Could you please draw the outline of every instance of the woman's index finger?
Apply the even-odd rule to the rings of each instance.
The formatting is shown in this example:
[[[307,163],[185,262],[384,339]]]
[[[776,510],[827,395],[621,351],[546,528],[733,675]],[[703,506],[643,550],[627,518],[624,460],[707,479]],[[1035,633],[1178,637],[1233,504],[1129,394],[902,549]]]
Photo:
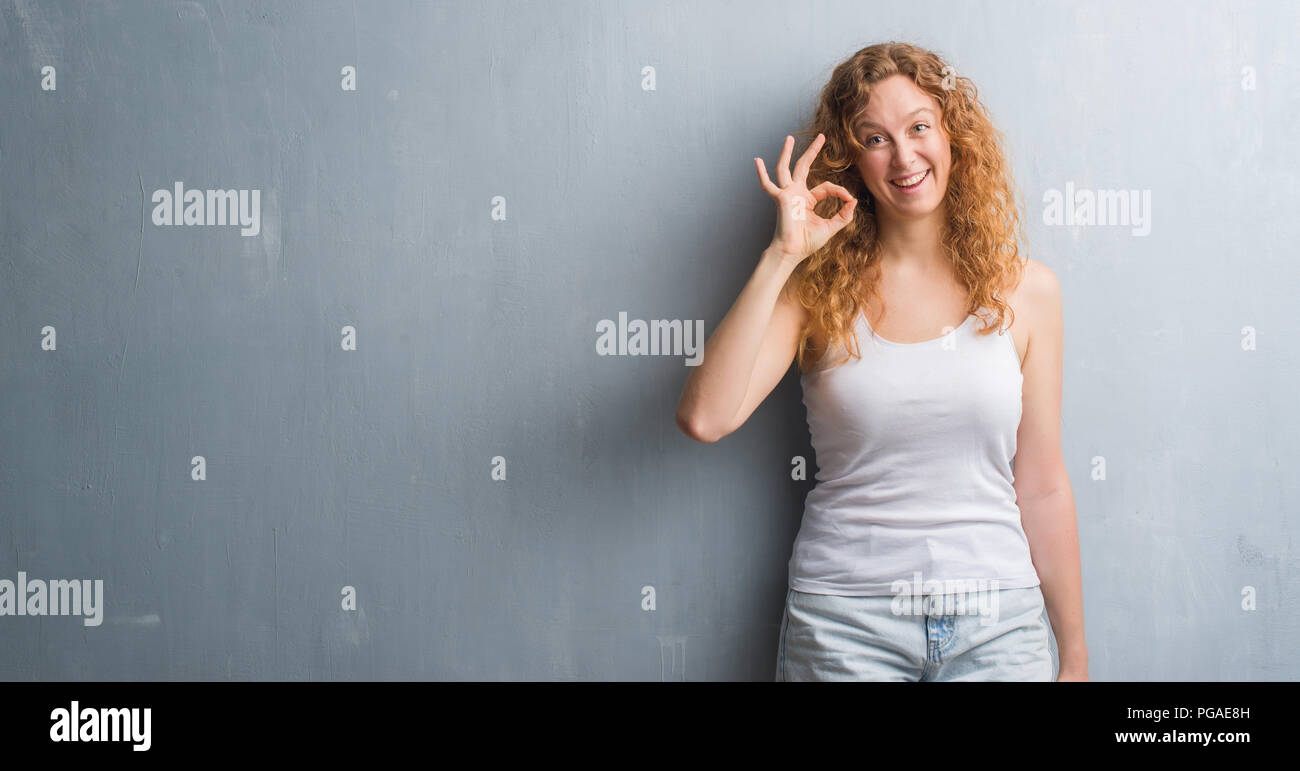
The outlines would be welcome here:
[[[824,145],[825,137],[823,133],[819,133],[801,156],[796,164],[794,176],[795,180],[801,183],[805,183],[813,161],[823,145]]]

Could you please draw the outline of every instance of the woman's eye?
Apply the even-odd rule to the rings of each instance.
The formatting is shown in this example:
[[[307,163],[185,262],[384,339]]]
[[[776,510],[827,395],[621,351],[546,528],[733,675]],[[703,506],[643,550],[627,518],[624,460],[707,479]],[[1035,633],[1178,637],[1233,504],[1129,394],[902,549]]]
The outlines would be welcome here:
[[[876,139],[881,138],[880,135],[874,135],[869,137],[864,144],[868,146],[874,146],[872,140]],[[918,123],[913,126],[914,129],[918,127],[922,127],[929,128],[929,125],[924,123]]]

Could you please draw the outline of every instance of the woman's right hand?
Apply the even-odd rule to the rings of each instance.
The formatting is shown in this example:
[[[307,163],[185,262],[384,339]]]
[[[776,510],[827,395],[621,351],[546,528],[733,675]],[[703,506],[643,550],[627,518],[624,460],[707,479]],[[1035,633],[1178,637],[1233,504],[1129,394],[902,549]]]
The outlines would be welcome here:
[[[797,162],[792,176],[789,165],[795,139],[787,135],[777,167],[778,184],[773,184],[767,173],[762,158],[755,158],[760,183],[766,192],[776,200],[778,205],[778,220],[774,237],[769,249],[796,263],[802,261],[822,247],[832,236],[852,220],[857,201],[844,187],[826,181],[811,190],[807,189],[806,180],[813,161],[825,142],[825,136],[819,133]],[[832,195],[844,201],[836,215],[828,219],[814,213],[814,205]]]

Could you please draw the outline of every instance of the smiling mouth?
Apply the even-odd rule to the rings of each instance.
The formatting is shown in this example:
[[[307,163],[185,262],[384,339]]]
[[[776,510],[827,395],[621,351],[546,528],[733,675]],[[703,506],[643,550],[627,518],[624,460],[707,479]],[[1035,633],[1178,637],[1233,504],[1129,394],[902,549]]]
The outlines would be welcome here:
[[[913,189],[925,181],[928,177],[930,170],[928,169],[918,175],[913,175],[910,177],[899,178],[903,181],[910,180],[915,180],[909,185],[899,184],[900,181],[890,180],[890,184],[901,189],[908,190]]]

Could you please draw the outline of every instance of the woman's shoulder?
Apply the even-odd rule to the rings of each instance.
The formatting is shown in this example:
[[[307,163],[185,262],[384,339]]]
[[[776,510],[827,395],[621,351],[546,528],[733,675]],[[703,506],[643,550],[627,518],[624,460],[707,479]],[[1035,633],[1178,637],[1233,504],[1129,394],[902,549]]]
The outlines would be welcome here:
[[[1026,311],[1032,312],[1034,307],[1045,300],[1050,301],[1052,295],[1059,294],[1059,282],[1054,273],[1048,266],[1036,259],[1025,257],[1021,264],[1021,268],[1014,280],[1014,284],[1008,283],[1009,288],[1003,294],[1006,300],[1015,307],[1018,303],[1026,306]]]
[[[1055,312],[1060,303],[1060,283],[1054,272],[1042,262],[1032,258],[1026,258],[1021,278],[1012,293],[1025,308],[1026,312],[1035,315]]]
[[[1043,331],[1046,324],[1049,330],[1059,319],[1061,311],[1060,284],[1054,272],[1041,261],[1026,257],[1023,262],[1019,277],[1015,285],[1003,297],[1012,310],[1014,320],[1009,328],[1023,364],[1029,346],[1035,336],[1035,331]]]

